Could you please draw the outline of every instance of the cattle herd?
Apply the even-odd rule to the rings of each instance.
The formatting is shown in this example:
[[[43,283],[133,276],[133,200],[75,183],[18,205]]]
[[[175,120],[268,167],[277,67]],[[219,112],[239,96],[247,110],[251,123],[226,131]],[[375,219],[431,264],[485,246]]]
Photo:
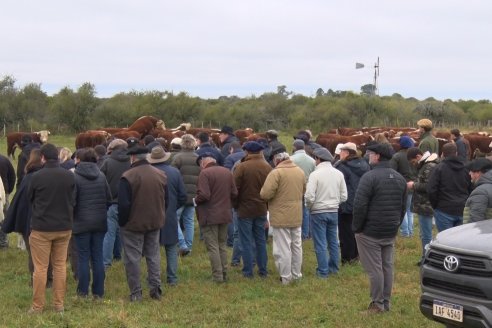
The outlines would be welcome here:
[[[130,137],[141,139],[150,134],[155,138],[164,138],[168,146],[174,138],[180,137],[185,134],[196,135],[201,132],[209,133],[214,143],[220,147],[219,133],[221,129],[191,127],[191,123],[182,123],[177,128],[167,129],[163,121],[152,116],[143,116],[136,120],[133,124],[126,128],[102,128],[95,130],[90,130],[77,134],[75,144],[76,149],[95,146],[101,144],[106,145],[115,138],[126,139]],[[373,127],[371,128],[337,128],[319,134],[315,141],[334,153],[337,145],[341,143],[353,142],[363,151],[367,142],[374,140],[391,143],[396,152],[399,148],[399,138],[403,135],[407,135],[414,139],[417,146],[420,136],[418,128],[404,127]],[[469,145],[469,159],[492,152],[492,138],[487,132],[471,132],[463,134],[464,139]],[[44,130],[37,132],[15,132],[7,134],[7,155],[13,158],[15,149],[21,146],[22,135],[30,134],[34,142],[47,143],[50,131]],[[250,128],[236,130],[234,133],[241,143],[266,137],[266,133],[256,133]],[[452,141],[452,134],[448,131],[439,130],[434,133],[441,146],[445,143]]]

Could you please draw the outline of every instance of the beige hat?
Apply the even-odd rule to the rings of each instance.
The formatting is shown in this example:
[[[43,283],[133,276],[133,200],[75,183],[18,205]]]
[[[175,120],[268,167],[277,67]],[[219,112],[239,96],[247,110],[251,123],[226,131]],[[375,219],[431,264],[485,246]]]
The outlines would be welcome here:
[[[355,143],[349,142],[344,144],[339,148],[342,150],[352,150],[356,152],[357,150],[357,145],[356,147]]]
[[[111,141],[107,148],[107,152],[111,152],[112,151],[116,148],[118,147],[126,149],[128,145],[126,141],[121,139],[113,139],[115,140]]]
[[[337,155],[339,155],[341,151],[341,147],[345,144],[341,143],[338,143],[337,145],[334,153]]]
[[[166,161],[170,158],[171,154],[172,153],[166,152],[165,152],[163,148],[159,146],[155,146],[157,147],[153,147],[151,153],[147,155],[147,161],[152,164],[161,163],[162,163]]]
[[[432,121],[428,119],[422,119],[417,122],[417,124],[418,126],[424,128],[432,128]]]

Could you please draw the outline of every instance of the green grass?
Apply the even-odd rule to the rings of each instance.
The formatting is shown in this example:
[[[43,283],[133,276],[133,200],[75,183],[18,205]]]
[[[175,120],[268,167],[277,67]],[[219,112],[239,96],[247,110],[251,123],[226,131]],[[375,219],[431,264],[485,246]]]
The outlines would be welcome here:
[[[103,302],[81,299],[76,296],[76,284],[69,273],[67,277],[66,310],[63,315],[53,313],[50,303],[51,291],[47,290],[47,307],[42,315],[30,316],[26,313],[31,304],[31,293],[27,263],[27,253],[15,248],[17,236],[13,233],[9,237],[11,248],[0,252],[0,301],[0,327],[379,327],[439,327],[423,317],[418,308],[420,291],[419,280],[419,268],[414,264],[419,260],[420,249],[418,236],[408,239],[397,238],[395,262],[395,274],[391,312],[380,315],[366,315],[365,310],[370,301],[368,279],[360,264],[341,267],[339,274],[324,280],[315,277],[316,261],[312,241],[304,241],[303,246],[303,278],[300,282],[287,286],[281,286],[272,258],[271,241],[268,246],[269,261],[268,265],[269,275],[266,279],[255,278],[251,280],[242,277],[240,268],[230,268],[228,283],[219,285],[212,282],[210,266],[203,242],[199,241],[196,234],[192,255],[179,259],[178,268],[179,285],[170,289],[164,284],[164,295],[161,302],[150,300],[145,280],[145,265],[143,260],[142,285],[144,289],[144,301],[136,304],[128,302],[128,290],[122,262],[116,262],[107,272],[105,288],[106,292]],[[49,140],[59,146],[67,146],[73,149],[73,138],[53,136]],[[165,255],[162,255],[161,273],[165,273]],[[5,140],[0,140],[0,150],[5,149]]]

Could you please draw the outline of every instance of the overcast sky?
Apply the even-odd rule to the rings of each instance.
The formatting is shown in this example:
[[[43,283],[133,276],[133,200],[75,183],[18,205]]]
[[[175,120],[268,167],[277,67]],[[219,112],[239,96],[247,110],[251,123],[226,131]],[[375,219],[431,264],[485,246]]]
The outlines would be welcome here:
[[[447,99],[492,99],[492,18],[492,2],[472,0],[355,1],[323,0],[247,0],[171,1],[129,0],[41,1],[3,0],[0,12],[0,76],[12,75],[20,88],[30,82],[41,83],[42,89],[51,95],[66,86],[76,89],[85,82],[94,83],[99,97],[109,97],[118,92],[154,90],[184,91],[194,96],[214,98],[223,95],[249,96],[276,91],[277,86],[286,85],[288,91],[313,96],[318,88],[359,92],[362,85],[373,82],[374,62],[380,57],[379,95],[399,93],[406,97]],[[366,68],[355,70],[355,62],[364,63]]]

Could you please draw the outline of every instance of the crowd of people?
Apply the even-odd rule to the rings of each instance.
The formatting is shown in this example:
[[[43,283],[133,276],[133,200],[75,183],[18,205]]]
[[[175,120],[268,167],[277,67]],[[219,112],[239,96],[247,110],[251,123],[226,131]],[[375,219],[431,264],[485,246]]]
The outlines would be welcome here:
[[[265,138],[240,144],[231,127],[225,126],[220,131],[221,148],[214,145],[206,131],[194,136],[187,134],[172,141],[169,149],[159,140],[148,137],[141,142],[134,138],[113,140],[108,146],[80,149],[71,155],[70,149],[33,143],[29,136],[24,136],[16,173],[10,161],[0,154],[0,214],[5,217],[0,236],[0,247],[8,247],[6,233],[18,232],[28,250],[33,296],[30,314],[41,313],[45,307],[45,289],[52,287],[54,311],[63,313],[66,284],[66,260],[70,258],[79,297],[104,298],[105,274],[115,260],[123,259],[131,301],[142,301],[143,295],[140,278],[142,256],[146,262],[150,298],[160,300],[162,295],[160,246],[164,246],[166,257],[166,284],[177,285],[178,256],[192,256],[196,221],[209,256],[212,280],[218,284],[228,281],[228,266],[241,266],[244,278],[258,277],[268,277],[267,240],[270,229],[273,236],[273,258],[280,283],[286,285],[302,278],[303,241],[312,240],[317,261],[316,276],[324,280],[340,271],[340,265],[352,265],[360,262],[369,276],[371,301],[367,311],[377,313],[390,311],[396,236],[413,237],[413,215],[418,216],[423,259],[425,246],[432,240],[433,219],[439,232],[466,222],[474,222],[492,217],[492,161],[485,158],[467,161],[467,150],[458,130],[452,130],[456,141],[445,144],[440,151],[438,141],[432,134],[432,121],[423,118],[417,124],[422,132],[418,148],[409,136],[400,136],[400,150],[396,153],[388,142],[368,142],[363,155],[354,143],[340,144],[334,154],[312,141],[310,131],[302,130],[294,136],[291,155],[279,140],[277,131],[269,130]],[[17,182],[17,189],[10,205],[9,198]],[[232,247],[232,258],[228,257],[227,246]]]

